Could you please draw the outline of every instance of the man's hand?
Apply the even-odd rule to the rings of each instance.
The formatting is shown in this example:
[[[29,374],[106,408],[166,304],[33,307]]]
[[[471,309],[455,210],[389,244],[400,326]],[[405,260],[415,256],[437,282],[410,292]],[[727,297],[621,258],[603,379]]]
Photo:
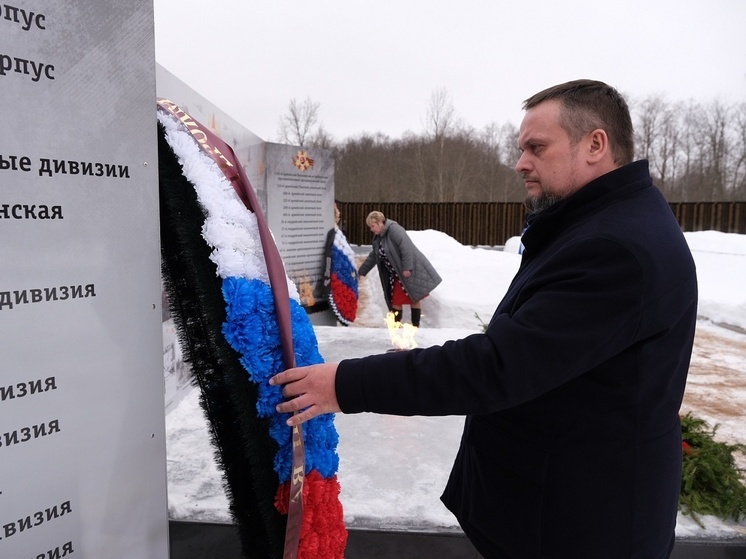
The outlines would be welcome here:
[[[340,412],[335,389],[335,383],[337,367],[337,363],[325,363],[321,364],[289,369],[276,375],[269,380],[270,385],[284,385],[282,392],[287,401],[278,405],[276,409],[281,413],[290,413],[297,412],[286,422],[290,426],[299,425],[321,414]]]

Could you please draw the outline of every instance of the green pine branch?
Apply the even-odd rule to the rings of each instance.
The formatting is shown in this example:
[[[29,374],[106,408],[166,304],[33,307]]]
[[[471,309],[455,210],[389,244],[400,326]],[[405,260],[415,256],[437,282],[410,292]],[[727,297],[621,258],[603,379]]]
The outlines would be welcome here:
[[[719,425],[710,429],[706,422],[688,413],[681,418],[683,442],[683,467],[679,508],[683,513],[691,516],[700,526],[704,527],[698,515],[713,515],[725,520],[732,519],[737,521],[746,516],[746,490],[744,470],[737,468],[734,453],[746,454],[746,445],[740,444],[733,445],[713,440]]]

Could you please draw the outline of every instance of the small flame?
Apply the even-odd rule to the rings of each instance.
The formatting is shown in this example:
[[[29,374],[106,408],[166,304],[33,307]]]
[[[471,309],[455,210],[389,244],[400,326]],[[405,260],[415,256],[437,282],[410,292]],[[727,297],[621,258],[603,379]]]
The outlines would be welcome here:
[[[298,289],[300,300],[302,305],[311,307],[315,305],[316,301],[313,292],[313,286],[311,282],[311,278],[307,275],[305,275],[299,278]]]
[[[389,312],[386,316],[385,320],[392,343],[397,350],[404,350],[416,348],[417,344],[415,338],[418,328],[408,323],[396,322],[394,312]]]

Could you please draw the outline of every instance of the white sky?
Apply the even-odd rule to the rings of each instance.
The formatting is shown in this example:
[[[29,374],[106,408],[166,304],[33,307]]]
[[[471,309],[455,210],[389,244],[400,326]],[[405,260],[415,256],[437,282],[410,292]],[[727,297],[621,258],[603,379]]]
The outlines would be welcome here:
[[[572,79],[587,78],[604,80],[633,99],[661,93],[670,101],[684,100],[738,102],[746,101],[746,3],[742,0],[629,0],[620,3],[594,0],[536,0],[532,2],[484,0],[464,0],[458,3],[439,0],[380,0],[372,2],[317,0],[313,2],[230,0],[155,0],[156,61],[264,140],[277,140],[278,121],[292,98],[320,102],[320,121],[337,141],[366,132],[381,132],[398,139],[407,131],[422,132],[426,108],[433,92],[440,87],[449,91],[457,116],[478,130],[491,122],[520,124],[522,100],[546,87]]]

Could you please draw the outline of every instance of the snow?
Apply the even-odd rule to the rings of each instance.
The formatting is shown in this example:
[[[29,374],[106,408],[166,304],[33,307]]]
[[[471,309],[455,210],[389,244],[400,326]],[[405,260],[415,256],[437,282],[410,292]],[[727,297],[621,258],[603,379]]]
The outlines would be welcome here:
[[[457,450],[464,417],[400,417],[369,414],[337,415],[335,422],[339,435],[341,498],[348,527],[427,531],[459,531],[458,524],[439,500]],[[698,330],[689,382],[682,412],[691,411],[712,424],[719,423],[718,437],[731,443],[746,443],[746,425],[741,414],[746,398],[746,236],[708,231],[685,234],[697,266],[700,294]],[[444,280],[423,303],[422,326],[415,337],[419,346],[426,347],[481,331],[481,322],[487,322],[519,266],[518,238],[510,239],[504,249],[466,247],[443,233],[431,230],[408,232]],[[183,382],[178,397],[171,397],[172,404],[166,416],[168,461],[169,513],[172,519],[224,522],[231,522],[220,473],[215,464],[209,434],[198,400],[198,390]],[[359,316],[354,326],[315,326],[320,352],[328,362],[382,352],[392,347],[383,319],[386,311],[376,270],[361,279]],[[691,517],[679,514],[676,537],[691,539],[746,538],[746,522],[726,522],[714,517],[702,517],[705,528],[698,526]],[[362,259],[370,247],[354,247]]]
[[[696,262],[700,295],[699,314],[716,323],[728,324],[746,330],[746,290],[744,268],[744,262],[746,255],[746,243],[743,235],[727,234],[714,231],[707,231],[698,233],[687,233],[686,238]]]

